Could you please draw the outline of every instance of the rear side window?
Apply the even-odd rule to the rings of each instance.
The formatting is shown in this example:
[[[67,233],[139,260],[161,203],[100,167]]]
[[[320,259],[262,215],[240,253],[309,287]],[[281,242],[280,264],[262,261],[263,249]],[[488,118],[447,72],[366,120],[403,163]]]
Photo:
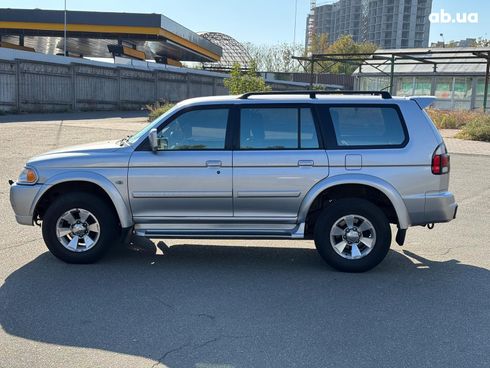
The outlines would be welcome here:
[[[342,147],[359,146],[357,147],[370,146],[402,146],[406,141],[406,133],[398,112],[394,107],[384,106],[343,106],[339,107],[330,107],[329,109],[335,133],[336,140],[338,146]]]
[[[287,107],[269,108],[242,108],[240,115],[240,149],[269,149],[273,150],[288,149],[315,149],[319,148],[319,142],[312,114],[311,109],[307,108],[291,108]]]

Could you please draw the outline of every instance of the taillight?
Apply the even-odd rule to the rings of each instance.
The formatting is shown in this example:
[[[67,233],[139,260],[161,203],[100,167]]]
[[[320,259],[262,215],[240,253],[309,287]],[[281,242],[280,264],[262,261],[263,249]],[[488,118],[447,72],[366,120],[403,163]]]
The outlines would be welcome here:
[[[434,175],[440,175],[449,173],[450,167],[450,157],[447,153],[445,145],[441,144],[436,150],[433,155],[432,160],[431,168]]]

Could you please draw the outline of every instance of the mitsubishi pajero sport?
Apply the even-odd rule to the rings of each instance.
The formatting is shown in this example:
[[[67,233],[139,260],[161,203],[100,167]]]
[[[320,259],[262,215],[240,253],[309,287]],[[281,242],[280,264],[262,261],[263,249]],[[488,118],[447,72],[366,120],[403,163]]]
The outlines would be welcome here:
[[[30,159],[16,182],[11,182],[10,198],[18,223],[27,225],[40,224],[45,242],[55,256],[69,263],[87,263],[97,261],[125,233],[151,238],[252,238],[313,239],[320,254],[328,264],[341,271],[359,272],[371,269],[384,259],[392,242],[391,223],[397,227],[396,243],[403,244],[408,227],[452,221],[456,217],[457,204],[448,189],[450,164],[443,139],[423,109],[433,101],[432,97],[393,98],[386,92],[345,92],[294,91],[282,92],[249,93],[239,96],[205,97],[183,101],[130,138],[55,150]]]

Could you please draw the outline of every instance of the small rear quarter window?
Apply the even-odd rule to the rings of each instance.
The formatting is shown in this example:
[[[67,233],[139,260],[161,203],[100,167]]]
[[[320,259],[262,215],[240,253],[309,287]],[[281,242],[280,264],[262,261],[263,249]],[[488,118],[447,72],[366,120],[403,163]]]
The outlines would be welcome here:
[[[398,112],[394,107],[382,106],[338,106],[329,108],[330,114],[334,128],[337,145],[340,147],[359,146],[402,146],[406,140],[406,134]]]

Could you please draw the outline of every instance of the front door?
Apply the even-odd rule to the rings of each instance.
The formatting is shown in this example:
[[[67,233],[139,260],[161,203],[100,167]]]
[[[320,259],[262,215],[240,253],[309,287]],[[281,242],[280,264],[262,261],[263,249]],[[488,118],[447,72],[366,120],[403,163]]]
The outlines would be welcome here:
[[[290,220],[296,219],[301,202],[312,186],[322,179],[328,176],[328,157],[319,140],[319,136],[311,108],[307,106],[302,107],[282,105],[264,107],[260,105],[240,107],[239,137],[236,149],[233,154],[234,179],[234,214],[238,217],[256,217]]]
[[[179,113],[158,128],[159,151],[153,152],[145,144],[133,153],[129,166],[128,179],[130,202],[134,218],[138,222],[156,220],[168,217],[225,217],[233,215],[232,198],[232,152],[227,147],[227,129],[229,117],[229,109],[225,107],[205,108],[201,107]]]

